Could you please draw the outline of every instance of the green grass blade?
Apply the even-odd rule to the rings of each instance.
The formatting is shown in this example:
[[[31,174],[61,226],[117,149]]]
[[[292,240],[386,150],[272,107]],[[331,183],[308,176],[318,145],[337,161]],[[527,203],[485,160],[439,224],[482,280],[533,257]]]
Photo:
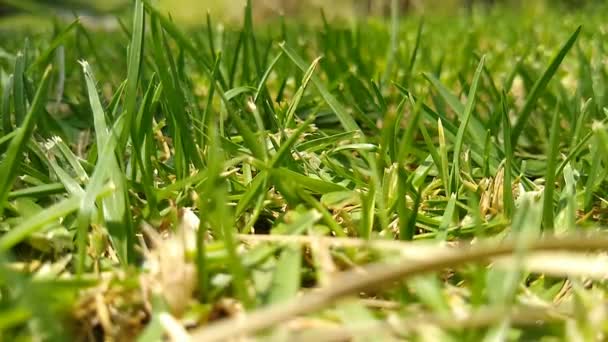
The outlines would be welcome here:
[[[299,184],[303,188],[314,192],[319,194],[323,194],[331,192],[347,190],[343,186],[333,183],[314,178],[295,172],[283,167],[271,169],[271,173],[282,179],[291,179],[294,183],[292,184]]]
[[[0,115],[2,115],[2,134],[4,135],[1,139],[3,138],[13,131],[13,127],[11,121],[10,101],[13,85],[13,75],[11,74],[6,80],[6,81],[2,86],[3,93],[1,98],[0,107]],[[0,142],[0,146],[2,145]],[[1,148],[0,152],[2,152]]]
[[[465,107],[455,95],[450,92],[436,77],[429,73],[425,73],[424,76],[438,91],[442,97],[459,118],[461,122],[465,120]],[[467,129],[469,134],[476,142],[480,146],[482,146],[486,136],[486,131],[483,125],[476,116],[471,116],[469,126]]]
[[[309,127],[316,118],[315,116],[311,116],[305,121],[299,125],[299,126],[280,147],[276,154],[274,155],[269,164],[269,168],[273,168],[280,165],[283,160],[288,154],[293,147],[296,142],[301,136]]]
[[[395,0],[390,0],[390,36],[387,53],[386,62],[386,68],[382,79],[382,83],[386,83],[386,82],[393,71],[393,65],[395,61],[398,52],[400,11],[399,8],[399,2]],[[325,26],[327,27],[330,25],[326,24]]]
[[[449,168],[448,151],[447,142],[445,136],[442,120],[438,118],[438,128],[439,152],[440,162],[439,169],[441,177],[444,182],[445,195],[447,196],[452,193],[452,183],[450,179]]]
[[[133,121],[136,116],[136,110],[137,92],[141,71],[143,64],[143,50],[145,27],[145,15],[143,2],[140,0],[136,0],[134,6],[133,28],[129,47],[127,71],[127,77],[125,91],[125,110],[127,114],[125,129],[121,136],[121,140],[125,141],[129,131],[137,123]]]
[[[28,218],[5,234],[0,239],[0,252],[5,252],[25,240],[34,233],[43,228],[48,224],[64,217],[78,210],[82,199],[76,196],[72,196],[57,203],[42,211],[35,215]],[[96,198],[102,198],[110,194],[114,190],[110,187],[105,187],[98,192]]]
[[[547,153],[547,160],[543,201],[543,227],[547,230],[552,231],[554,227],[554,200],[556,173],[560,141],[560,109],[558,105],[553,116],[550,131],[549,150]]]
[[[462,104],[457,96],[455,95],[438,80],[433,74],[429,73],[423,73],[424,77],[435,87],[441,96],[452,109],[462,120],[465,109],[465,105]]]
[[[519,113],[517,121],[513,128],[511,140],[514,148],[517,144],[520,136],[534,108],[538,99],[545,90],[549,82],[553,77],[565,57],[574,44],[582,28],[580,25],[575,32],[570,37],[553,59],[541,77],[535,83],[526,99],[524,106]]]
[[[514,204],[512,189],[513,154],[511,140],[511,126],[506,101],[506,95],[503,91],[501,101],[503,132],[503,136],[505,156],[503,187],[503,199],[504,213],[507,218],[511,218],[513,212]]]
[[[219,135],[217,125],[215,122],[209,129],[210,141],[208,160],[208,170],[209,178],[207,181],[206,191],[201,195],[205,197],[204,206],[205,218],[216,235],[220,237],[225,244],[228,256],[228,261],[227,266],[232,276],[232,287],[237,298],[242,302],[245,307],[250,307],[252,303],[248,289],[246,271],[243,266],[237,248],[236,231],[234,228],[235,219],[232,209],[226,205],[227,199],[227,184],[221,175],[224,168],[223,154],[220,148],[218,137]]]
[[[50,183],[26,188],[13,191],[9,193],[8,198],[9,200],[16,199],[22,197],[41,197],[58,194],[65,192],[65,188],[63,184],[59,183]]]
[[[53,170],[65,188],[70,194],[78,197],[82,197],[84,195],[84,191],[78,182],[74,179],[63,169],[58,165],[54,159],[50,158],[49,162]]]
[[[46,99],[47,91],[49,83],[49,77],[52,69],[49,65],[45,71],[29,110],[23,121],[23,125],[19,127],[17,133],[11,141],[5,156],[0,165],[0,217],[5,207],[8,196],[14,181],[18,175],[19,169],[22,162],[22,156],[28,141],[32,135],[33,131],[38,119],[42,112]]]
[[[96,199],[102,191],[114,167],[107,167],[115,162],[115,149],[117,145],[117,137],[110,135],[107,142],[102,148],[99,154],[99,159],[90,181],[86,188],[84,196],[80,198],[78,216],[77,221],[78,225],[77,240],[77,251],[78,251],[76,268],[79,275],[84,272],[87,245],[88,229],[93,214],[96,210]],[[104,214],[108,217],[108,221],[121,219],[114,216],[119,209],[108,205],[116,199],[122,202],[114,203],[124,207],[124,203],[121,199],[122,194],[116,189],[116,185],[110,182],[110,186],[116,190],[109,199],[111,201],[104,201]],[[126,251],[119,244],[115,242],[117,252],[122,258],[127,258]]]
[[[345,130],[350,131],[361,131],[358,125],[350,114],[346,110],[342,104],[330,93],[320,80],[319,78],[313,75],[312,77],[312,81],[326,102],[337,116]],[[280,47],[302,72],[306,71],[308,67],[304,60],[298,55],[296,51],[291,48],[285,43],[281,43]]]
[[[309,82],[320,59],[320,57],[314,60],[311,64],[309,68],[305,72],[301,84],[293,98],[289,106],[284,118],[283,127],[288,128],[290,127],[294,118],[295,112],[304,94],[304,92]]]
[[[452,191],[458,191],[460,180],[460,163],[461,153],[464,142],[464,136],[466,129],[474,110],[475,100],[479,81],[485,60],[485,55],[481,59],[474,76],[473,80],[467,99],[467,103],[463,112],[463,117],[454,144],[454,154],[452,166],[451,177]]]
[[[301,278],[300,274],[301,270],[301,261],[302,257],[301,248],[298,246],[289,246],[282,251],[277,262],[277,265],[274,273],[270,290],[268,296],[267,303],[272,304],[282,302],[295,297],[300,287]]]
[[[440,224],[438,228],[439,233],[437,234],[436,239],[439,241],[446,241],[448,236],[448,229],[452,224],[454,220],[454,217],[457,199],[455,193],[452,193],[450,196],[446,206],[446,208]]]
[[[49,62],[49,60],[54,51],[61,45],[65,43],[72,33],[72,31],[79,27],[80,27],[80,21],[81,20],[77,19],[72,22],[64,29],[50,42],[48,46],[38,57],[35,61],[28,66],[27,70],[30,72],[40,66],[44,65]]]
[[[25,59],[24,52],[18,52],[15,62],[15,67],[13,75],[13,103],[15,114],[15,122],[16,126],[20,126],[26,115],[26,109],[25,80]]]
[[[92,111],[96,137],[99,153],[96,170],[103,169],[94,173],[86,190],[79,216],[79,233],[80,239],[84,239],[87,231],[88,221],[95,205],[93,198],[108,178],[112,181],[117,191],[103,201],[103,214],[116,250],[122,262],[126,263],[131,256],[130,255],[132,237],[129,231],[129,220],[125,221],[128,206],[125,194],[125,176],[118,163],[114,149],[109,147],[116,146],[118,138],[110,135],[104,112],[95,86],[96,82],[89,65],[85,60],[81,62],[89,96],[89,101]],[[84,253],[82,249],[86,248],[86,240],[79,240],[80,246],[78,269],[83,272],[84,262]],[[114,127],[124,129],[124,125],[128,125],[122,120],[117,120]]]
[[[413,98],[410,97],[410,102],[413,109],[413,112],[410,118],[410,121],[400,142],[399,143],[399,147],[397,151],[397,162],[401,164],[405,163],[407,158],[413,150],[415,132],[417,131],[421,110],[421,102],[414,102]]]
[[[343,228],[338,224],[331,214],[319,201],[306,191],[298,189],[296,189],[297,195],[303,199],[308,205],[315,209],[320,213],[322,218],[324,222],[329,228],[335,236],[340,237],[345,237],[346,235]]]
[[[416,38],[409,62],[405,77],[406,77],[404,84],[408,85],[412,76],[417,57],[418,57],[422,34],[424,26],[424,18],[421,18],[417,29]]]
[[[212,59],[217,61],[217,56],[214,39],[214,34],[212,22],[211,18],[211,14],[208,10],[206,16],[207,31],[207,35],[208,43]]]
[[[282,50],[271,62],[264,73],[260,80],[256,89],[254,99],[254,103],[256,103],[258,99],[258,98],[261,94],[267,80],[273,70],[275,66],[283,55],[283,54]]]

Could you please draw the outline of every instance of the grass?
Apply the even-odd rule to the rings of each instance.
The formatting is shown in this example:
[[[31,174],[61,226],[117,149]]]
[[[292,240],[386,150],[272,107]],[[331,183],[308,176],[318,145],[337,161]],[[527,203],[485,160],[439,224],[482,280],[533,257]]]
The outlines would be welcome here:
[[[80,22],[55,22],[50,31],[2,30],[0,56],[0,334],[1,340],[104,340],[226,340],[246,336],[261,340],[590,340],[606,338],[606,286],[608,237],[603,230],[607,217],[608,125],[606,115],[608,71],[604,63],[603,6],[566,14],[558,9],[515,12],[505,7],[461,17],[434,16],[360,20],[349,24],[328,21],[323,14],[320,26],[308,25],[297,19],[255,24],[250,1],[241,26],[220,26],[212,14],[201,19],[202,27],[184,29],[150,1],[135,0],[129,18],[114,32],[87,30]]]

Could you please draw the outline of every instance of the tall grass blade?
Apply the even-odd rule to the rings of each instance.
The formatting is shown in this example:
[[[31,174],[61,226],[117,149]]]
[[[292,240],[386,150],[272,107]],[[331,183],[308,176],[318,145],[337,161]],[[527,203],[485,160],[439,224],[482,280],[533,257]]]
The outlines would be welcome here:
[[[17,130],[16,134],[12,139],[4,158],[0,163],[0,215],[1,217],[7,204],[6,202],[13,183],[17,177],[22,161],[22,154],[27,146],[27,142],[31,137],[37,122],[45,104],[50,74],[52,69],[49,65],[45,71],[27,114],[23,119],[23,123]]]
[[[461,153],[464,142],[464,137],[469,121],[473,114],[478,85],[480,77],[485,61],[485,55],[481,59],[474,76],[467,99],[467,103],[463,112],[463,116],[454,144],[454,154],[451,173],[451,177],[452,191],[458,191],[460,183],[460,163]]]
[[[529,117],[532,113],[538,99],[545,90],[549,82],[553,77],[565,57],[574,44],[582,28],[580,25],[555,56],[543,74],[535,83],[527,97],[524,105],[518,115],[518,119],[513,128],[511,140],[514,148],[517,145],[520,135],[524,129]]]

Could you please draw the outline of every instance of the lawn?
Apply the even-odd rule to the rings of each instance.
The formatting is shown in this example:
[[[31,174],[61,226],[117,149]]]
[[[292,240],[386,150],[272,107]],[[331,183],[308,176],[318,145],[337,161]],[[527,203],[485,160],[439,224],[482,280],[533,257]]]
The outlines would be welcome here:
[[[44,31],[2,26],[0,41],[0,340],[158,341],[224,341],[242,338],[277,341],[453,341],[554,340],[587,341],[608,339],[608,234],[603,230],[608,218],[608,87],[606,5],[598,5],[574,11],[550,7],[476,9],[471,13],[413,15],[336,22],[320,13],[318,24],[292,18],[256,21],[249,1],[241,24],[224,24],[211,14],[201,19],[200,27],[184,28],[150,1],[135,0],[127,18],[119,20],[116,30],[97,30],[79,22],[53,21]]]

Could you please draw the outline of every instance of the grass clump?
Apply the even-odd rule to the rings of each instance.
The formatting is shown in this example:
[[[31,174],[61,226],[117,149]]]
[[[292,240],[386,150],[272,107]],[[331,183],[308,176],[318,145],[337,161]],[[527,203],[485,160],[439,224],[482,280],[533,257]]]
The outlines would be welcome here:
[[[395,14],[389,24],[371,19],[348,27],[324,21],[319,28],[285,20],[277,24],[253,25],[251,2],[245,7],[243,26],[219,29],[210,15],[201,29],[183,30],[149,1],[135,0],[130,18],[117,31],[103,32],[87,29],[79,22],[55,25],[54,33],[0,33],[5,44],[0,52],[0,335],[1,339],[159,340],[221,340],[249,336],[261,339],[502,340],[605,338],[606,271],[606,178],[608,135],[605,110],[607,71],[603,61],[605,35],[599,10],[567,14],[553,10],[540,17],[531,12],[492,11],[459,17],[400,18]]]

